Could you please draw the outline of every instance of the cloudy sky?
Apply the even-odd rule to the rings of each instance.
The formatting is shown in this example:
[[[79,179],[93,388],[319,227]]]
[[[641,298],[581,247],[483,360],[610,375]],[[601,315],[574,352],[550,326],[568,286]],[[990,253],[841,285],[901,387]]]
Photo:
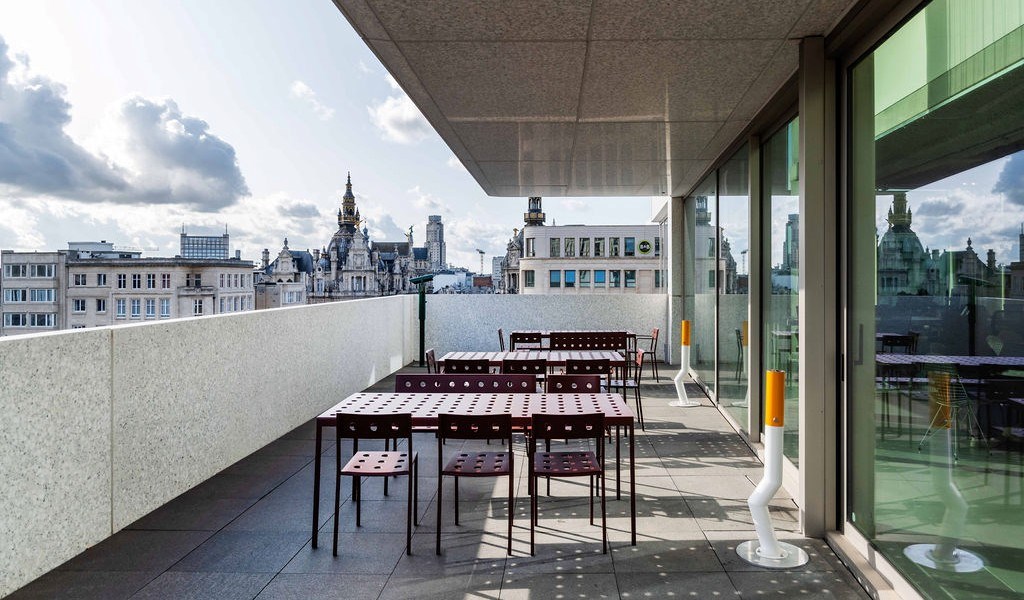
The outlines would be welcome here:
[[[329,0],[30,1],[0,3],[0,249],[55,250],[72,241],[104,240],[145,249],[148,256],[174,255],[182,225],[191,233],[220,233],[226,227],[243,258],[256,260],[264,246],[276,252],[286,236],[292,249],[324,246],[333,232],[347,172],[351,172],[358,205],[374,240],[401,240],[411,224],[421,245],[427,214],[443,215],[449,263],[478,268],[477,247],[492,255],[502,254],[514,227],[521,227],[525,198],[487,198]],[[650,198],[545,199],[545,212],[558,223],[641,223],[650,220]]]

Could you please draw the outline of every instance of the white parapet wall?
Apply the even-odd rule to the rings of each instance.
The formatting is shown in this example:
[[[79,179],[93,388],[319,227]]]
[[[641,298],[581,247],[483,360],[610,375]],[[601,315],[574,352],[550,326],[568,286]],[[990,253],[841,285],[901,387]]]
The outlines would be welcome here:
[[[417,358],[416,298],[400,296],[0,339],[0,541],[0,597],[11,592],[322,412],[344,397],[369,386]]]
[[[628,330],[640,334],[650,334],[654,327],[660,327],[659,357],[665,361],[665,337],[668,315],[668,296],[659,294],[637,294],[623,295],[601,294],[573,295],[432,295],[427,298],[426,342],[428,348],[433,347],[440,358],[445,352],[465,350],[499,350],[497,328],[503,328],[507,345],[509,332],[519,330],[572,330],[581,329]]]

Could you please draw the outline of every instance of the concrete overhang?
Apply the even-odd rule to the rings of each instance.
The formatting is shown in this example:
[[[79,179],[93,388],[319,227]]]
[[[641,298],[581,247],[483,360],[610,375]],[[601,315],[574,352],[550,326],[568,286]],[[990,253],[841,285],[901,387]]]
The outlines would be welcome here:
[[[333,0],[337,6],[489,196],[634,196],[679,195],[688,191],[797,69],[799,38],[828,34],[857,0],[375,0]]]

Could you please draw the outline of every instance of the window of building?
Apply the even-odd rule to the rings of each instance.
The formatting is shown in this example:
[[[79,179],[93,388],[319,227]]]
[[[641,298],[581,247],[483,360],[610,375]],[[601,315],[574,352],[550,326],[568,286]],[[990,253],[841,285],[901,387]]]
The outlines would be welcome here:
[[[127,311],[127,303],[126,299],[122,298],[115,299],[115,313],[116,317],[122,319],[126,317]]]
[[[171,286],[171,275],[167,273],[163,273],[165,274],[161,274],[161,289],[169,289]]]
[[[590,279],[590,270],[579,270],[579,286],[582,288],[589,288],[591,280]]]
[[[525,243],[525,257],[535,257],[535,238],[526,238]]]
[[[13,303],[22,302],[26,302],[28,298],[28,289],[4,289],[3,293],[4,295],[4,302]],[[33,290],[34,293],[37,290]]]
[[[224,289],[225,285],[225,274],[221,273],[220,275],[219,273],[219,287]]]
[[[97,286],[107,286],[107,274],[103,273],[98,273],[96,276]]]
[[[72,312],[77,313],[82,313],[86,312],[86,299],[80,298],[76,298],[72,300]]]
[[[193,302],[193,315],[203,315],[203,307],[204,303],[202,299],[195,299]]]
[[[713,269],[708,271],[707,284],[707,289],[714,289],[716,284],[715,279],[716,271]]]
[[[201,273],[190,273],[186,275],[186,287],[202,287],[201,277]]]
[[[593,242],[594,246],[594,257],[603,257],[604,253],[605,239],[603,238],[594,238]]]
[[[621,287],[621,271],[617,270],[609,270],[609,287],[613,288],[617,288]]]
[[[170,307],[170,299],[162,298],[160,301],[160,318],[167,318],[171,316]]]
[[[156,289],[156,274],[146,274],[146,289]]]
[[[34,327],[54,327],[55,323],[55,315],[51,313],[33,313],[29,315],[29,326]]]
[[[32,289],[30,293],[30,298],[32,302],[54,302],[55,296],[55,290],[51,289]]]
[[[142,278],[141,274],[132,274],[132,289],[141,289],[142,285]]]
[[[117,274],[117,289],[125,289],[127,286],[127,274]]]
[[[28,315],[25,313],[4,313],[4,327],[26,327],[28,324]]]
[[[549,251],[549,258],[555,258],[559,257],[560,253],[560,238],[550,238]]]
[[[526,270],[523,272],[524,276],[524,287],[528,287],[530,288],[535,287],[535,272],[532,270]]]
[[[225,297],[221,297],[219,300],[219,309],[220,313],[225,313],[226,311],[225,305],[226,305],[225,301]]]
[[[101,298],[96,300],[95,306],[97,313],[105,313],[107,309],[107,300]]]
[[[715,243],[716,241],[714,237],[707,238],[706,252],[706,256],[710,258],[715,258]]]
[[[625,237],[624,240],[624,256],[631,257],[636,255],[636,244],[635,237]]]
[[[233,280],[234,282],[234,287],[240,287],[240,279],[239,274],[234,274]]]
[[[611,237],[613,238],[609,238],[609,251],[608,255],[611,257],[618,257],[620,254],[620,238],[616,237]]]
[[[636,270],[624,270],[625,288],[636,288]]]
[[[145,300],[145,304],[146,318],[151,319],[156,317],[156,299],[149,298]]]
[[[560,287],[561,270],[549,270],[549,288],[556,288]]]
[[[594,275],[593,279],[595,288],[601,287],[601,288],[605,287],[606,283],[606,274],[605,270],[594,270]]]
[[[54,278],[54,265],[50,264],[34,264],[29,266],[29,276],[39,278]]]
[[[76,286],[83,286],[87,285],[87,278],[86,274],[82,273],[77,273],[72,275],[73,285]]]
[[[23,278],[27,277],[27,265],[23,264],[17,264],[13,265],[4,265],[4,276],[8,278]]]
[[[569,288],[575,288],[576,284],[576,274],[575,270],[566,270],[564,273],[564,287]]]
[[[568,237],[564,239],[564,257],[575,257],[575,238]]]
[[[654,271],[654,288],[661,288],[661,277],[662,273],[660,269]]]
[[[654,237],[654,257],[661,257],[661,241],[660,237]]]
[[[580,238],[579,243],[579,257],[590,257],[590,238]]]
[[[130,314],[131,318],[141,318],[141,300],[137,298],[134,298],[130,300],[131,313]]]

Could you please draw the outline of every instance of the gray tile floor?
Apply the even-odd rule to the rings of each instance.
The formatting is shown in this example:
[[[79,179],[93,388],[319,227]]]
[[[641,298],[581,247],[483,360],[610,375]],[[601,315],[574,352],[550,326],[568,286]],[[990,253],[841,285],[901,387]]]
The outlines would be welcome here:
[[[614,501],[614,483],[609,483],[608,519],[610,552],[601,554],[600,527],[589,525],[586,480],[553,482],[551,496],[541,496],[536,556],[529,556],[529,520],[522,443],[516,443],[518,477],[513,556],[505,555],[506,483],[490,479],[464,480],[461,485],[459,527],[453,524],[451,480],[445,482],[441,557],[434,554],[437,446],[431,434],[417,434],[414,443],[420,456],[419,523],[413,534],[413,556],[404,555],[406,482],[396,479],[387,498],[376,480],[364,484],[363,525],[356,532],[350,482],[343,481],[338,558],[331,555],[333,476],[329,467],[322,475],[320,547],[313,551],[310,537],[314,426],[312,420],[16,592],[9,598],[165,598],[169,599],[398,598],[752,598],[779,594],[807,598],[869,598],[823,541],[797,535],[797,508],[782,492],[772,503],[772,515],[780,537],[807,549],[812,559],[805,567],[789,571],[769,571],[744,563],[735,553],[736,544],[755,537],[745,501],[761,477],[759,461],[710,404],[686,410],[666,406],[675,393],[669,378],[658,384],[645,379],[643,391],[647,431],[637,435],[637,547],[629,544],[629,495]],[[324,449],[324,465],[333,465],[335,448],[332,442]],[[388,378],[369,389],[390,390],[394,379]],[[689,396],[699,397],[695,386]]]

